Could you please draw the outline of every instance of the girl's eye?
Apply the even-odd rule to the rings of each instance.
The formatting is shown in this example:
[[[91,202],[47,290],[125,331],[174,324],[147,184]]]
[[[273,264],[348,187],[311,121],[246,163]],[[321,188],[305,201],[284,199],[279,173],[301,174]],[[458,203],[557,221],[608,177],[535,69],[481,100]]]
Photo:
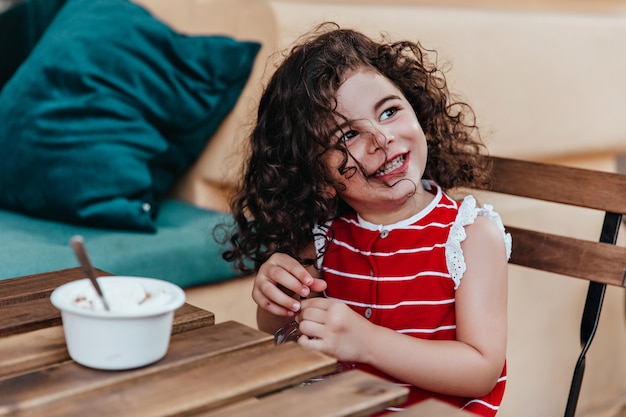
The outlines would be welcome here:
[[[358,135],[358,132],[354,130],[351,130],[346,132],[339,138],[340,142],[347,142],[349,141]]]
[[[393,107],[383,111],[383,112],[380,117],[381,122],[382,121],[387,119],[393,116],[397,112],[397,108]]]

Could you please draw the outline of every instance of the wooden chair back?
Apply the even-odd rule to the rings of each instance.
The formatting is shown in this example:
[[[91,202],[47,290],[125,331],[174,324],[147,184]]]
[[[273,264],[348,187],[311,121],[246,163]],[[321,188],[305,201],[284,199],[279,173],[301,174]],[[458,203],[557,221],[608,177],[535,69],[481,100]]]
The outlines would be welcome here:
[[[512,252],[510,262],[517,265],[585,280],[589,282],[580,331],[581,353],[575,366],[564,416],[574,417],[579,395],[585,366],[585,356],[592,342],[598,325],[603,300],[607,285],[626,287],[626,248],[616,244],[622,218],[626,211],[626,175],[534,162],[488,156],[493,166],[492,183],[487,191],[590,209],[604,211],[604,221],[597,242],[568,236],[553,234],[540,230],[508,226],[504,217],[505,227],[512,236]]]

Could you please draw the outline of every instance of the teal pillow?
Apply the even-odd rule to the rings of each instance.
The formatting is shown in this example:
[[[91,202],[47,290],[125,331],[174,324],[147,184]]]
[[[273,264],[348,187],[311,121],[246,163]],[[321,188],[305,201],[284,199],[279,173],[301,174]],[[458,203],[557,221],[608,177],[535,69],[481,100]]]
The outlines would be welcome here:
[[[260,44],[235,40],[224,36],[188,36],[177,33],[136,4],[126,0],[68,0],[58,13],[29,56],[0,92],[0,144],[4,160],[0,167],[0,207],[34,216],[98,227],[146,231],[155,231],[154,220],[159,203],[175,179],[190,167],[224,118],[233,108],[248,78]]]

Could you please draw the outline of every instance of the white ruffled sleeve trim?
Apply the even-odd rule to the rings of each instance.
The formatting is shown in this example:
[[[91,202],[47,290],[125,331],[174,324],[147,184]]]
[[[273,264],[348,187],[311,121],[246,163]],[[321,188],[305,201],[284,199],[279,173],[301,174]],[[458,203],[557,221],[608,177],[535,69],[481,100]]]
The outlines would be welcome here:
[[[447,265],[456,289],[457,289],[466,270],[466,266],[461,246],[466,237],[465,226],[473,224],[477,216],[484,216],[489,218],[494,221],[502,233],[505,244],[507,260],[510,259],[512,243],[511,235],[505,231],[503,223],[499,214],[493,210],[493,206],[486,204],[481,207],[476,207],[476,201],[474,197],[470,195],[465,197],[459,208],[459,212],[450,232],[446,246],[446,259]]]
[[[314,243],[317,257],[316,262],[316,266],[319,270],[322,268],[323,258],[323,251],[326,244],[325,230],[320,227],[319,225],[315,225],[313,229],[314,237]],[[332,221],[328,221],[325,225],[327,229],[331,225]]]

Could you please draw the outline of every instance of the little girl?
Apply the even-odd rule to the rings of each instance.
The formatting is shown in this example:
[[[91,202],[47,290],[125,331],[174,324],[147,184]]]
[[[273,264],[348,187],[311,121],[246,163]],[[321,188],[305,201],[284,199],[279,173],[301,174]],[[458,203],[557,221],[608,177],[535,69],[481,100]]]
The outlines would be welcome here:
[[[507,326],[507,263],[510,252],[510,236],[506,234],[499,216],[487,205],[478,208],[472,195],[457,201],[447,194],[458,188],[488,181],[489,171],[478,156],[483,147],[469,105],[451,100],[443,74],[429,58],[429,51],[409,41],[378,43],[358,32],[325,23],[308,38],[294,47],[270,79],[260,101],[257,120],[250,139],[250,154],[241,188],[231,204],[237,226],[230,237],[232,248],[223,255],[242,270],[257,272],[252,295],[258,306],[258,329],[273,333],[294,319],[301,334],[297,343],[412,388],[406,406],[432,396],[482,416],[494,416],[502,399],[506,379],[505,358]]]

